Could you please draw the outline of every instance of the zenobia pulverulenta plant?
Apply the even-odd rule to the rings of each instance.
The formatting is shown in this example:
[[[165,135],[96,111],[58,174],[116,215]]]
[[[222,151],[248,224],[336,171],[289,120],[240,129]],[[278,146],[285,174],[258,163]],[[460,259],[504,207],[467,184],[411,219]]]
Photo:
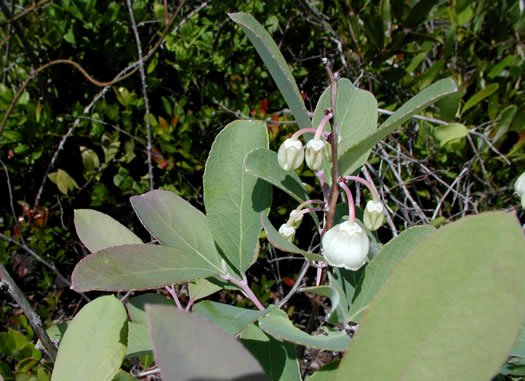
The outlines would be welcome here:
[[[97,298],[82,309],[64,335],[51,381],[67,380],[68,369],[74,369],[87,358],[94,366],[82,368],[84,380],[111,380],[123,358],[153,353],[162,380],[219,379],[301,380],[297,345],[345,353],[342,360],[314,373],[312,379],[348,380],[445,379],[479,380],[492,378],[511,352],[525,315],[525,285],[521,278],[525,270],[525,246],[521,230],[512,214],[494,212],[465,218],[436,230],[430,225],[409,228],[382,246],[374,232],[384,223],[385,207],[374,184],[355,175],[364,165],[373,146],[425,107],[458,90],[452,80],[444,79],[423,90],[377,127],[377,101],[369,92],[356,88],[348,79],[333,80],[320,98],[311,120],[293,76],[272,38],[251,15],[236,12],[229,17],[243,29],[266,65],[298,123],[298,129],[274,152],[270,150],[267,128],[263,121],[245,120],[231,122],[218,134],[208,156],[203,180],[205,214],[171,192],[156,190],[130,199],[139,219],[159,244],[143,244],[137,236],[109,216],[90,210],[76,210],[75,225],[80,238],[91,253],[79,262],[72,276],[73,289],[84,292],[91,290],[122,291],[166,289],[173,301],[151,292],[133,296],[124,303],[129,320],[122,315],[122,300],[107,296]],[[303,255],[305,265],[289,294],[274,304],[262,304],[250,287],[246,271],[261,257],[259,239],[262,227],[269,242],[286,255]],[[313,322],[321,320],[320,335],[296,327],[282,306],[293,303],[298,290],[329,298],[331,305],[326,316],[312,316]],[[272,185],[285,192],[299,204],[279,230],[269,220]],[[295,235],[305,215],[311,216],[316,226],[318,249],[313,252],[296,247]],[[243,308],[203,299],[225,287],[241,291],[257,308]],[[315,175],[324,199],[311,199],[302,179],[296,174],[304,160]],[[368,187],[370,196],[360,221],[349,184],[356,181]],[[317,268],[316,284],[302,288],[309,266]],[[97,347],[70,345],[77,340],[96,343]],[[112,361],[101,361],[96,353],[110,353]],[[185,306],[178,297],[182,291],[189,295]],[[106,334],[114,328],[119,335]]]

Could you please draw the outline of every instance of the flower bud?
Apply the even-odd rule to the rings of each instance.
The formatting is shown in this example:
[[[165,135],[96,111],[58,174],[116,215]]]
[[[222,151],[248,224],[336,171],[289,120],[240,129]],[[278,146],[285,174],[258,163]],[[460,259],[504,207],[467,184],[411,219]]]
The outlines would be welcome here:
[[[289,226],[286,224],[282,224],[278,231],[281,236],[290,242],[293,242],[295,235],[296,230],[293,226]]]
[[[362,267],[365,263],[369,248],[369,240],[364,230],[356,223],[351,223],[347,221],[335,226],[325,233],[322,239],[322,248],[324,256],[330,266],[341,267],[355,271]]]
[[[292,171],[297,169],[302,163],[304,159],[304,152],[302,143],[298,139],[287,138],[280,147],[278,151],[278,161],[280,166],[286,171]]]
[[[326,142],[320,139],[312,139],[307,143],[306,148],[305,159],[308,166],[312,170],[317,170],[321,168],[324,159]]]
[[[384,208],[381,202],[372,200],[369,200],[366,206],[363,219],[363,222],[367,229],[371,231],[375,231],[376,230],[383,225],[385,217],[384,216]]]
[[[514,183],[514,189],[516,194],[521,197],[521,204],[522,208],[525,208],[525,172],[523,172]]]
[[[296,230],[301,225],[303,218],[303,214],[300,214],[293,220],[292,225]],[[298,212],[297,210],[292,210],[290,214],[289,215],[289,219],[293,218]]]

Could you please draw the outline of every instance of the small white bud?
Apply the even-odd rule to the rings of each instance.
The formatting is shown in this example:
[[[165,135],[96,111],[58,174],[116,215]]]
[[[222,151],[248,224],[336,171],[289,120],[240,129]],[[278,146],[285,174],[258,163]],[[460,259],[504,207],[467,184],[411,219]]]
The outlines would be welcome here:
[[[289,226],[286,224],[282,224],[278,231],[281,236],[290,242],[293,242],[295,235],[296,230],[295,229],[293,226]]]
[[[376,230],[383,225],[385,219],[384,212],[384,208],[381,202],[372,200],[368,200],[363,217],[363,222],[367,229],[371,231],[375,231]]]
[[[325,157],[325,148],[326,144],[325,141],[318,139],[311,139],[306,146],[305,159],[307,164],[309,168],[315,171],[321,168],[323,161]]]
[[[300,167],[303,162],[304,158],[304,152],[302,143],[298,139],[287,138],[280,147],[278,151],[278,161],[280,166],[286,171],[291,171],[295,170]]]
[[[303,218],[303,214],[299,214],[294,220],[292,224],[292,225],[296,230],[301,225]],[[293,218],[298,212],[297,210],[292,210],[290,214],[289,215],[289,219]]]
[[[330,265],[336,267],[343,267],[349,270],[356,271],[365,264],[369,248],[369,240],[364,230],[356,223],[351,223],[346,221],[333,227],[325,233],[322,239],[322,249],[325,258]]]

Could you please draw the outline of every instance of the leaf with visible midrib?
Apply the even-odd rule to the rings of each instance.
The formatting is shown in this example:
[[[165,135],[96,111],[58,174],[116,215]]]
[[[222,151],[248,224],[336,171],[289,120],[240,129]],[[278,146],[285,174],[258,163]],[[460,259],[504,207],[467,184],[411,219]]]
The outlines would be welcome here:
[[[51,379],[53,381],[88,380],[111,381],[118,371],[126,354],[127,336],[127,316],[125,308],[119,300],[111,295],[100,297],[85,305],[74,318],[66,331],[60,344]]]
[[[341,363],[336,380],[356,379],[383,380],[490,380],[505,361],[514,344],[525,315],[525,284],[522,277],[525,272],[525,239],[514,214],[493,212],[465,218],[445,226],[418,244],[397,266],[372,301]]]
[[[213,144],[206,164],[204,176],[204,202],[206,209],[209,226],[215,241],[232,266],[241,274],[252,264],[258,251],[258,237],[262,227],[259,218],[260,212],[268,209],[271,203],[271,186],[266,182],[248,174],[244,168],[244,159],[247,153],[257,148],[267,148],[269,143],[266,126],[263,122],[242,120],[230,123],[218,134]]]
[[[411,117],[442,98],[457,91],[457,85],[450,79],[443,79],[429,86],[413,97],[403,105],[380,126],[376,132],[357,142],[345,152],[339,161],[340,169],[340,173],[347,173],[354,163],[368,151]]]
[[[278,47],[266,30],[262,26],[252,15],[245,13],[229,13],[229,17],[235,22],[240,25],[256,49],[270,73],[291,110],[297,122],[301,128],[305,128],[310,127],[310,121],[303,100],[293,76],[287,64]]]
[[[130,200],[137,215],[148,231],[164,245],[201,257],[204,261],[209,262],[210,267],[220,270],[221,266],[221,259],[216,247],[208,224],[205,215],[198,210],[185,200],[171,192],[160,190],[155,190],[139,196],[133,196]]]
[[[200,256],[196,256],[189,252],[165,246],[140,244],[142,245],[127,245],[117,246],[102,250],[84,257],[76,266],[72,275],[72,288],[80,293],[92,290],[104,290],[119,291],[135,289],[148,289],[157,288],[198,278],[211,276],[220,273],[221,269],[212,266]]]

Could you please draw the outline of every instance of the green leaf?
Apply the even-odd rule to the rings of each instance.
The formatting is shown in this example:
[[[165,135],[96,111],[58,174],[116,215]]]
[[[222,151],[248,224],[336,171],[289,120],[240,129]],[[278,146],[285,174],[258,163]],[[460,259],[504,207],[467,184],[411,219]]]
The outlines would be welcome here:
[[[457,123],[451,123],[445,126],[441,126],[434,128],[433,132],[434,136],[439,142],[441,147],[445,146],[449,143],[456,141],[468,135],[468,130],[463,124]]]
[[[298,175],[294,172],[289,172],[282,169],[278,162],[277,153],[265,148],[258,148],[248,153],[245,158],[244,165],[246,172],[252,175],[262,179],[277,187],[287,193],[292,197],[299,202],[306,201],[309,197],[305,187]]]
[[[326,331],[327,334],[310,335],[294,326],[284,311],[277,309],[259,320],[259,328],[271,335],[296,344],[332,351],[345,351],[350,341],[349,337],[345,332],[335,331]]]
[[[395,267],[403,257],[415,247],[421,241],[432,234],[436,230],[431,226],[415,226],[406,230],[388,242],[367,266],[363,270],[359,284],[357,288],[356,295],[350,307],[349,320],[358,323],[362,315],[377,292],[388,278]]]
[[[406,121],[416,114],[445,96],[453,93],[457,91],[457,85],[450,79],[443,79],[431,85],[416,95],[402,106],[382,124],[376,132],[352,145],[349,150],[345,152],[339,161],[340,173],[349,173],[349,171],[357,161],[379,142],[391,133]]]
[[[107,290],[118,291],[136,289],[151,289],[187,281],[201,277],[206,277],[218,274],[221,270],[211,266],[210,262],[190,252],[164,246],[140,244],[142,245],[121,245],[102,250],[84,257],[75,268],[72,275],[72,288],[80,293],[91,290]]]
[[[151,341],[149,334],[148,327],[145,322],[136,323],[134,322],[128,322],[128,344],[126,350],[125,358],[137,357],[149,354],[152,354],[153,347]]]
[[[283,341],[265,333],[254,324],[250,324],[240,335],[240,341],[244,346],[261,364],[266,373],[272,381],[279,381],[283,380],[290,381],[301,381],[300,370],[296,354],[296,346],[290,342]]]
[[[461,114],[465,113],[468,109],[472,108],[484,99],[488,97],[498,90],[499,86],[499,84],[497,83],[493,83],[488,85],[484,88],[475,94],[466,102],[461,111]]]
[[[342,79],[337,82],[337,88],[335,122],[339,125],[339,135],[341,140],[338,145],[338,160],[357,141],[361,141],[376,131],[377,127],[377,102],[374,96],[370,92],[356,88],[348,79]],[[324,116],[324,110],[332,107],[331,104],[331,86],[321,96],[316,107],[312,122],[314,127],[318,126]],[[362,167],[366,162],[371,150],[368,150],[359,157],[354,159],[352,163],[338,164],[345,166],[346,170],[339,175],[347,175]],[[324,170],[327,181],[331,181],[330,177],[331,167],[328,162],[325,162]],[[325,128],[326,132],[330,130],[328,123]]]
[[[127,339],[127,313],[121,302],[112,295],[100,297],[84,306],[73,319],[60,344],[52,375],[51,381],[87,380],[98,381],[111,380],[119,370],[126,351]]]
[[[374,298],[340,366],[336,380],[360,379],[383,380],[489,380],[496,373],[513,346],[525,315],[525,284],[522,279],[525,268],[525,245],[520,225],[512,213],[493,212],[465,218],[445,226],[421,242],[400,262]]]
[[[154,190],[142,195],[131,197],[131,203],[138,217],[151,234],[157,238],[162,244],[179,250],[200,258],[204,261],[209,263],[209,267],[221,271],[221,259],[216,247],[204,214],[199,211],[185,200],[171,192],[160,190]]]
[[[90,209],[79,209],[74,211],[74,222],[78,237],[84,245],[91,253],[114,246],[129,244],[141,244],[142,240],[122,224],[106,214]]]
[[[146,316],[145,307],[146,304],[161,304],[166,305],[175,306],[174,301],[163,296],[158,294],[152,293],[148,293],[130,298],[126,305],[127,310],[130,318],[133,322],[138,323],[143,323],[145,324],[147,320]]]
[[[255,381],[268,379],[260,365],[246,349],[230,335],[203,317],[168,306],[148,305],[146,309],[148,316],[151,337],[154,347],[154,357],[161,370],[162,379],[166,381],[238,379],[255,380]]]
[[[461,95],[459,92],[456,92],[444,97],[436,103],[436,104],[440,111],[440,118],[445,121],[449,122],[455,118],[460,107]]]
[[[199,278],[191,281],[188,284],[189,295],[191,299],[198,300],[204,298],[217,292],[223,289],[222,287],[213,283],[208,280],[203,278]]]
[[[314,372],[310,378],[309,377],[308,381],[332,381],[336,375],[337,374],[337,370],[340,363],[340,360],[336,360],[329,363],[325,365],[318,370]]]
[[[114,378],[113,381],[137,381],[137,379],[133,377],[129,374],[121,370],[117,374]]]
[[[271,186],[266,182],[256,178],[246,173],[243,164],[244,158],[248,152],[260,147],[268,148],[268,137],[265,123],[258,121],[234,121],[226,126],[217,136],[212,146],[206,165],[204,176],[204,199],[209,225],[214,238],[224,256],[241,275],[253,263],[258,252],[258,238],[261,228],[259,213],[268,209],[271,203]]]
[[[278,47],[266,30],[257,21],[254,17],[249,14],[243,13],[229,13],[229,17],[235,22],[239,24],[250,40],[259,54],[291,110],[298,124],[302,128],[306,128],[311,126],[307,111],[305,105],[294,78],[287,64]]]
[[[283,251],[291,253],[303,255],[307,259],[310,261],[325,261],[324,257],[320,255],[307,252],[300,249],[292,243],[282,237],[269,220],[267,215],[264,211],[261,214],[261,222],[266,234],[268,241],[275,247]]]
[[[252,310],[215,302],[209,301],[204,301],[194,305],[194,311],[200,315],[205,317],[220,327],[233,336],[238,334],[243,329],[247,326],[252,323],[260,317],[268,312],[268,310],[258,311],[260,310]]]

